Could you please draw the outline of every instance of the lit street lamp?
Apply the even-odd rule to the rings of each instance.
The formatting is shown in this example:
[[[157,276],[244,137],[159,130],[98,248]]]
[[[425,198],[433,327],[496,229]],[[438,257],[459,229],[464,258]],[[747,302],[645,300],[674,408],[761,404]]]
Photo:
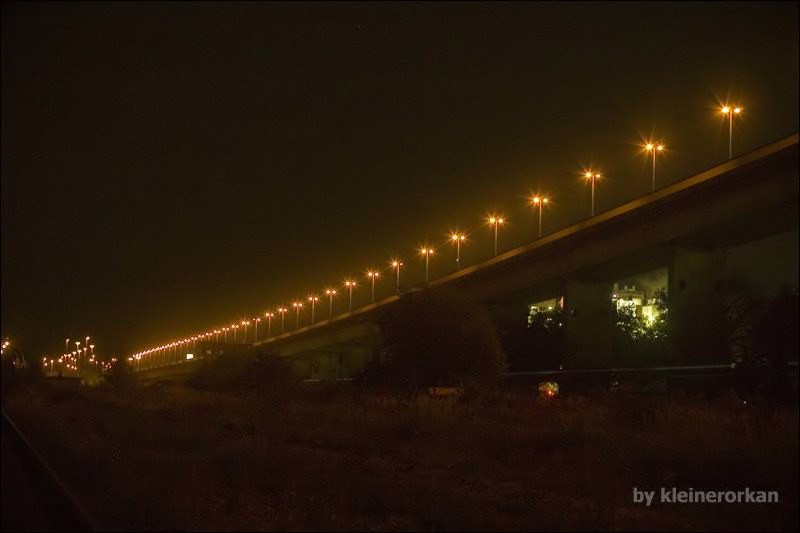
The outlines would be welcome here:
[[[456,261],[457,263],[457,270],[460,270],[461,265],[460,264],[460,248],[462,243],[465,239],[465,235],[462,233],[460,234],[456,232],[450,235],[451,242],[452,242],[456,245],[457,253]]]
[[[288,309],[284,307],[280,307],[279,306],[278,311],[281,315],[281,335],[284,331],[285,315]]]
[[[329,289],[331,288],[327,289],[326,289],[325,293],[329,296],[329,320],[333,318],[332,309],[333,302],[333,298],[336,294],[338,292],[334,289]]]
[[[248,321],[242,321],[241,323],[244,327],[244,336],[243,343],[247,343],[247,328],[250,322]]]
[[[491,216],[488,220],[490,226],[494,226],[494,255],[496,256],[498,253],[498,227],[506,221],[501,217]]]
[[[429,258],[434,252],[434,250],[426,247],[420,249],[419,253],[425,257],[425,282],[428,283],[429,281]]]
[[[293,302],[292,305],[295,308],[296,312],[296,329],[299,328],[299,312],[303,305],[301,302]]]
[[[591,180],[591,216],[594,216],[595,212],[595,186],[596,180],[600,178],[600,174],[592,171],[587,171],[584,175],[585,179]]]
[[[656,191],[655,190],[655,179],[656,157],[657,153],[663,151],[665,147],[660,144],[647,143],[645,146],[645,150],[648,152],[652,152],[653,159],[652,172],[652,192]]]
[[[368,277],[371,278],[371,303],[374,303],[375,299],[375,279],[380,275],[379,272],[375,271],[368,271],[367,274]]]
[[[345,280],[344,285],[348,288],[349,298],[349,312],[352,312],[352,291],[355,286],[356,286],[356,282],[351,280]]]
[[[258,316],[254,320],[255,324],[254,325],[254,342],[258,342],[258,325],[261,320]]]
[[[400,270],[404,263],[397,259],[396,259],[391,262],[391,266],[396,269],[396,293],[399,294],[400,290]]]
[[[309,296],[308,299],[311,303],[311,324],[313,324],[315,320],[315,303],[320,299],[316,296]]]
[[[538,206],[539,215],[538,228],[538,237],[542,237],[542,215],[543,205],[549,202],[549,199],[545,197],[535,196],[531,199],[533,205]]]
[[[738,115],[742,113],[743,108],[739,106],[731,107],[726,105],[721,108],[721,113],[724,115],[728,115],[729,121],[729,159],[732,159],[732,133],[733,121],[734,115]]]
[[[265,312],[265,317],[267,318],[268,324],[268,328],[267,339],[271,337],[271,321],[274,317],[274,313],[270,312]]]

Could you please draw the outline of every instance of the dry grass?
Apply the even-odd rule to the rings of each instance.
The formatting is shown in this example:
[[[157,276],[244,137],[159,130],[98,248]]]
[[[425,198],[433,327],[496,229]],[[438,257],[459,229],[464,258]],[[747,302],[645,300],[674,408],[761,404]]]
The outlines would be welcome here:
[[[300,394],[296,400],[280,408],[256,395],[204,392],[181,386],[153,388],[122,396],[106,389],[67,391],[46,383],[16,391],[6,406],[103,526],[113,529],[238,530],[267,529],[383,530],[566,530],[753,530],[798,529],[798,412],[754,411],[729,398],[712,405],[693,398],[659,398],[605,395],[544,401],[526,393],[507,391],[491,404],[469,410],[447,401],[383,404],[354,396],[351,391],[322,388]],[[648,509],[631,503],[632,487],[655,488],[662,485],[702,489],[768,488],[781,491],[781,505],[657,505]]]

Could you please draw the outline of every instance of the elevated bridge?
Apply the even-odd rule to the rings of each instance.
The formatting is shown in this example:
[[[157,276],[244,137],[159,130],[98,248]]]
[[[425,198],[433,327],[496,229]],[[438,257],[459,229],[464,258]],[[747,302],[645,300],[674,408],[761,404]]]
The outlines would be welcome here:
[[[569,344],[568,366],[575,368],[612,365],[614,360],[612,334],[616,314],[612,297],[614,290],[629,289],[626,282],[667,290],[671,328],[669,349],[674,361],[703,362],[718,356],[718,340],[707,318],[718,313],[724,283],[740,278],[766,293],[783,283],[798,286],[798,135],[795,134],[499,255],[430,282],[429,287],[451,287],[470,294],[491,306],[524,317],[535,302],[554,301],[566,311],[565,333]],[[299,372],[310,378],[348,377],[372,357],[381,335],[376,322],[382,310],[418,287],[348,313],[258,342],[254,346],[292,359]]]

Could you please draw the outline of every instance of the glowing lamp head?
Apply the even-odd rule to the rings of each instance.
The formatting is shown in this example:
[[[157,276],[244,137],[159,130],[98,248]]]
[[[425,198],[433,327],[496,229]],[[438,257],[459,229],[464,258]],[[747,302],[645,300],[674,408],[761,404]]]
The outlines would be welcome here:
[[[736,114],[740,114],[742,110],[742,108],[740,107],[735,107],[733,110],[734,113]]]
[[[658,145],[656,148],[656,150],[661,151],[663,151],[665,147],[662,145]]]
[[[730,111],[730,107],[728,106],[723,106],[721,110],[722,113],[724,114],[728,114]]]

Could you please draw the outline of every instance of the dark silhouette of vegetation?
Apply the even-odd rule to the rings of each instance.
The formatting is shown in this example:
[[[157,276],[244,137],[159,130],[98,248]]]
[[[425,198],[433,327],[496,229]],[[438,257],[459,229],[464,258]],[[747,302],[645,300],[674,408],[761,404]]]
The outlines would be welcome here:
[[[551,310],[532,312],[528,309],[527,317],[520,309],[496,309],[491,313],[493,321],[498,324],[500,341],[508,361],[509,372],[547,370],[556,369],[565,362],[566,344],[564,329],[566,318],[564,310],[559,307]]]
[[[8,392],[24,383],[30,383],[41,379],[44,375],[42,366],[36,362],[27,361],[21,351],[15,348],[11,348],[3,354],[1,371],[2,387],[2,399],[4,400]]]
[[[129,393],[135,391],[139,385],[138,380],[127,358],[123,357],[118,359],[112,366],[108,372],[107,377],[107,381],[116,391],[123,393]]]
[[[499,343],[495,329],[484,306],[462,294],[451,290],[437,289],[406,294],[395,304],[388,307],[379,321],[383,342],[380,354],[364,370],[357,380],[366,387],[401,393],[414,393],[426,387],[435,386],[451,387],[462,386],[471,394],[493,388],[505,370],[505,356]]]
[[[234,391],[246,393],[253,393],[272,404],[281,404],[290,400],[295,396],[300,380],[292,371],[287,361],[263,348],[258,348],[251,351],[231,354],[205,360],[197,373],[190,381],[190,385],[199,389],[217,391]]]
[[[758,361],[766,367],[764,378],[766,395],[770,400],[787,401],[796,401],[797,391],[797,380],[790,375],[788,363],[798,359],[798,290],[784,287],[766,306],[753,331],[753,351]]]

